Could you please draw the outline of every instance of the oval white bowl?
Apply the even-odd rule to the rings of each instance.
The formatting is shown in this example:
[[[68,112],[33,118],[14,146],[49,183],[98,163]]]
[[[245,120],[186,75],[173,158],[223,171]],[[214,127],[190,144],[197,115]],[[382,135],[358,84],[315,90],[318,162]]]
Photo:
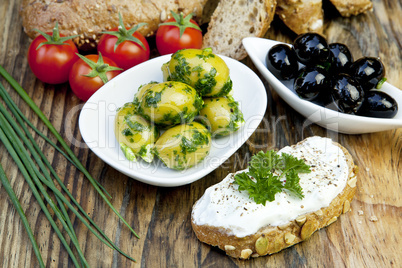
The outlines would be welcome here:
[[[126,103],[131,102],[140,85],[153,81],[162,82],[163,78],[161,68],[162,64],[170,60],[170,54],[149,60],[126,71],[116,77],[99,89],[84,105],[79,116],[79,128],[83,139],[88,146],[98,157],[117,170],[128,176],[145,183],[158,186],[179,186],[193,182],[203,177],[218,167],[242,146],[259,125],[265,114],[267,103],[267,97],[264,85],[257,75],[245,65],[231,58],[221,56],[230,69],[230,76],[233,82],[233,98],[239,102],[239,107],[243,112],[245,123],[238,131],[227,137],[212,140],[212,146],[209,155],[196,166],[183,171],[175,171],[164,166],[156,157],[152,163],[147,163],[140,159],[136,162],[131,162],[126,159],[118,146],[114,133],[114,120],[116,109]]]
[[[293,79],[288,81],[279,80],[270,72],[266,66],[266,56],[271,47],[282,42],[262,38],[252,37],[243,38],[243,44],[248,54],[258,70],[283,100],[285,100],[290,106],[301,114],[307,119],[304,125],[308,126],[310,121],[327,129],[341,133],[348,134],[359,134],[383,131],[402,127],[402,91],[388,83],[384,83],[381,90],[394,98],[398,104],[399,109],[395,117],[390,119],[359,116],[342,113],[329,109],[299,98],[293,90]]]

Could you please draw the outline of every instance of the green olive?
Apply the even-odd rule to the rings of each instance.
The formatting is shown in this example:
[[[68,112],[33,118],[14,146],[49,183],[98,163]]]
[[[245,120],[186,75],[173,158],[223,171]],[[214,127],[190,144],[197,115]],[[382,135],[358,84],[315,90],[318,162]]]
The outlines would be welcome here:
[[[124,106],[118,109],[115,119],[115,135],[126,158],[131,161],[136,161],[137,157],[139,156],[147,162],[152,162],[153,158],[154,158],[153,149],[154,144],[159,135],[158,130],[146,120],[136,113],[136,106],[132,103],[126,103]]]
[[[204,106],[200,113],[201,122],[208,127],[211,131],[213,137],[220,137],[228,135],[233,132],[237,131],[244,123],[243,115],[241,111],[237,102],[231,97],[219,97],[217,98],[204,98]]]
[[[157,84],[159,83],[155,81],[152,81],[148,83],[140,86],[138,89],[138,90],[134,96],[134,104],[139,104],[142,99],[142,98],[147,90],[151,88]]]
[[[188,85],[180,82],[170,81],[154,85],[146,91],[140,102],[138,109],[139,112],[143,117],[152,122],[163,127],[171,126],[183,123],[187,123],[193,121],[195,116],[198,115],[199,111],[202,107],[203,101],[195,89]]]
[[[229,69],[223,59],[212,53],[212,48],[206,48],[204,49],[186,49],[180,50],[173,54],[167,66],[163,65],[164,77],[167,75],[167,80],[172,81],[179,81],[190,85],[196,89],[203,97],[214,96],[227,96],[232,89],[232,82],[229,75]]]
[[[178,125],[169,129],[161,135],[155,144],[155,153],[167,167],[178,170],[183,170],[192,167],[204,159],[209,153],[211,145],[211,133],[202,124],[195,122],[186,124]]]
[[[163,75],[163,81],[168,81],[169,73],[170,72],[169,69],[169,62],[167,62],[163,64],[161,68]]]

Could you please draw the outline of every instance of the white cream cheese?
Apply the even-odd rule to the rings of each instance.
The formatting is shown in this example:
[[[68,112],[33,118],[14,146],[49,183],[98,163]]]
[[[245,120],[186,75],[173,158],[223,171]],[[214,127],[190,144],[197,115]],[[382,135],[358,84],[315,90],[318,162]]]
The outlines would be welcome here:
[[[196,225],[207,225],[225,228],[233,235],[244,237],[257,232],[260,228],[268,225],[277,226],[285,224],[303,214],[315,211],[328,206],[333,199],[344,189],[348,176],[348,167],[344,153],[338,146],[332,144],[331,139],[316,136],[308,138],[298,145],[285,147],[278,152],[291,154],[300,159],[304,159],[306,163],[311,166],[311,173],[299,174],[301,186],[305,197],[301,200],[286,191],[276,194],[274,202],[266,202],[265,206],[261,204],[256,204],[248,195],[247,191],[239,192],[237,184],[234,184],[234,174],[230,174],[219,183],[208,188],[194,206],[192,213],[192,217]]]

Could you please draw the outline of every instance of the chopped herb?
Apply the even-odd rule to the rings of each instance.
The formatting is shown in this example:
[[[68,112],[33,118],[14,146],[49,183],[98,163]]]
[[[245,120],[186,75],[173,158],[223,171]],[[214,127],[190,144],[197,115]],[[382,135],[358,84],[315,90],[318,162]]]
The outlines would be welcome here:
[[[139,156],[144,157],[146,154],[148,150],[147,151],[146,145],[142,145],[138,153]]]
[[[191,139],[185,138],[187,137],[182,136],[180,145],[182,154],[186,155],[187,152],[191,153],[196,151],[203,145],[208,145],[210,141],[210,136],[206,133],[201,132],[197,130],[193,130],[192,138]]]
[[[161,92],[155,92],[151,90],[152,91],[147,92],[146,96],[145,97],[145,106],[147,107],[151,107],[157,108],[157,104],[161,101],[162,90]]]
[[[213,58],[216,56],[212,53],[212,49],[210,48],[207,48],[203,49],[201,54],[199,54],[195,55],[199,58],[204,60],[205,61],[209,58]]]
[[[187,85],[183,87],[182,88],[182,89],[185,93],[190,94],[192,94],[194,89],[191,87]]]
[[[125,116],[125,122],[130,128],[132,130],[136,132],[141,132],[147,129],[147,126],[145,126],[140,123],[136,121],[132,121],[130,117],[131,116]]]
[[[123,143],[120,143],[120,147],[126,158],[130,161],[136,161],[137,159],[136,160],[136,155],[132,149]]]
[[[231,78],[230,80],[230,76],[227,81],[223,86],[220,91],[220,92],[215,95],[217,97],[227,96],[232,89],[233,84]]]
[[[129,128],[125,128],[122,132],[121,131],[122,135],[127,136],[133,136],[133,134]]]
[[[215,77],[217,73],[216,69],[212,67],[208,73],[205,73],[203,78],[198,79],[194,85],[194,88],[202,95],[206,95],[212,92],[213,88],[216,86],[217,82],[215,78]]]
[[[169,81],[177,81],[182,82],[187,84],[191,84],[191,80],[189,78],[191,73],[191,69],[183,54],[179,52],[173,54],[172,59],[177,61],[177,65],[175,65],[174,70],[167,79]]]
[[[192,72],[197,72],[198,74],[199,77],[200,75],[200,74],[203,70],[204,72],[204,69],[202,65],[201,64],[196,66],[192,69]]]
[[[239,185],[239,191],[248,191],[249,195],[256,203],[265,205],[266,201],[271,202],[275,200],[275,195],[280,192],[286,190],[292,193],[301,199],[304,197],[302,189],[299,183],[300,178],[299,178],[298,173],[310,173],[310,166],[303,161],[291,155],[284,153],[281,155],[272,150],[265,153],[261,151],[252,157],[249,163],[249,171],[238,174],[235,175],[235,183]],[[286,178],[285,183],[280,180],[284,177]]]

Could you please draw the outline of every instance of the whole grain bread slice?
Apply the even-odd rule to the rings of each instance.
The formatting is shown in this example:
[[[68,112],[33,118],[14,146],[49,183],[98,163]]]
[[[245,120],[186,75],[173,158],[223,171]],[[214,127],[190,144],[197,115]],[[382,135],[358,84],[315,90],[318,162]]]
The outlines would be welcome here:
[[[341,214],[350,211],[350,204],[356,192],[357,175],[357,169],[350,154],[344,147],[337,143],[333,143],[342,149],[345,156],[349,172],[347,182],[345,188],[331,201],[330,205],[310,213],[298,216],[286,224],[279,226],[266,226],[261,228],[254,234],[244,237],[238,237],[234,235],[229,235],[228,230],[220,227],[205,225],[197,225],[192,215],[192,227],[198,239],[203,242],[220,248],[228,255],[235,258],[247,259],[251,257],[256,257],[275,253],[309,238],[314,232],[335,222]]]
[[[276,0],[221,0],[212,15],[209,23],[208,28],[203,40],[203,48],[211,47],[214,53],[231,57],[238,60],[245,58],[247,54],[242,44],[242,39],[249,36],[262,37],[267,31],[274,16],[276,5]]]
[[[25,31],[30,38],[35,38],[38,34],[34,29],[38,29],[45,32],[51,32],[57,20],[59,24],[60,33],[68,36],[77,35],[80,37],[73,39],[79,48],[83,50],[93,49],[96,45],[101,35],[101,31],[106,31],[118,26],[119,20],[118,14],[121,13],[126,27],[132,27],[139,23],[148,23],[138,31],[145,36],[153,35],[156,31],[160,23],[168,19],[171,15],[170,11],[181,12],[185,15],[193,12],[195,21],[200,21],[207,0],[149,0],[145,1],[137,0],[109,0],[105,1],[87,0],[51,1],[23,0],[20,9],[20,14],[22,18],[22,23]]]

